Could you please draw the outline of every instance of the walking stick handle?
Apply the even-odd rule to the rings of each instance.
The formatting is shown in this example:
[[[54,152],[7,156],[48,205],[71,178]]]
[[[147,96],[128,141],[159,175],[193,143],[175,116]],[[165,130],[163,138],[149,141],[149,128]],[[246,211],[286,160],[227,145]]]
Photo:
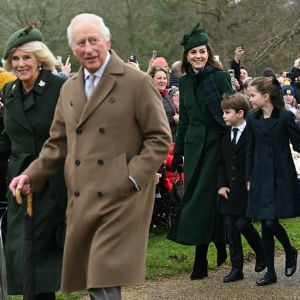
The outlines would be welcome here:
[[[21,190],[17,188],[16,190],[16,194],[15,198],[16,196],[16,201],[19,205],[22,204],[22,199]]]
[[[30,217],[32,217],[33,213],[33,199],[31,191],[29,194],[27,194],[26,204],[27,212]]]

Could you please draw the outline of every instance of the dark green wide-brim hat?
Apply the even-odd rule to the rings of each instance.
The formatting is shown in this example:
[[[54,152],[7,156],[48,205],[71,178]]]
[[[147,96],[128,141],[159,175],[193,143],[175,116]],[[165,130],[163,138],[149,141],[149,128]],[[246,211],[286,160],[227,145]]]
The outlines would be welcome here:
[[[181,45],[183,46],[185,51],[187,51],[193,48],[198,46],[207,45],[209,41],[209,37],[207,33],[205,32],[203,28],[201,28],[199,22],[191,31],[189,34],[184,35]]]
[[[6,42],[3,54],[3,59],[7,59],[10,52],[14,49],[26,43],[34,41],[42,41],[43,37],[41,32],[37,29],[31,25],[28,25],[30,26],[21,29],[13,33]]]

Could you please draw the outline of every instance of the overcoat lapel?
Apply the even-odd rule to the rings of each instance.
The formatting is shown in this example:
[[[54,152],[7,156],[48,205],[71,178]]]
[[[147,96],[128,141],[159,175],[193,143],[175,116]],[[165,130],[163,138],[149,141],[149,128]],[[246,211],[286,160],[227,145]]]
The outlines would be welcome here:
[[[105,99],[109,92],[111,91],[115,84],[115,78],[109,75],[103,75],[99,83],[92,94],[90,98],[84,107],[82,114],[80,118],[78,126],[80,126],[93,112]]]
[[[244,129],[243,131],[238,141],[238,142],[233,149],[233,153],[237,152],[240,148],[240,147],[244,145],[246,141],[245,134],[246,136],[245,131]]]

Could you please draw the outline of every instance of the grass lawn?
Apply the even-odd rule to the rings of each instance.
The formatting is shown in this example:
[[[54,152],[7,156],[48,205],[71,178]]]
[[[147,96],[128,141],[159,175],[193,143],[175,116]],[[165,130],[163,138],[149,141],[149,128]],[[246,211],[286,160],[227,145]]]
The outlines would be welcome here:
[[[152,235],[149,241],[147,263],[147,268],[146,275],[147,279],[156,280],[163,278],[170,277],[185,273],[190,273],[193,265],[194,247],[180,245],[166,239],[165,233]],[[281,222],[287,230],[292,243],[296,248],[300,249],[300,218],[297,218],[289,220],[284,220]],[[85,293],[73,293],[71,294],[57,293],[58,300],[79,300]],[[212,243],[209,248],[209,254],[208,256],[210,268],[215,268],[216,264],[216,253],[214,245]],[[247,260],[255,256],[253,256],[247,243],[243,240],[245,256]],[[283,252],[281,245],[276,241],[276,249]],[[10,297],[9,300],[22,300],[22,297]],[[260,225],[258,222],[256,225],[260,233]]]

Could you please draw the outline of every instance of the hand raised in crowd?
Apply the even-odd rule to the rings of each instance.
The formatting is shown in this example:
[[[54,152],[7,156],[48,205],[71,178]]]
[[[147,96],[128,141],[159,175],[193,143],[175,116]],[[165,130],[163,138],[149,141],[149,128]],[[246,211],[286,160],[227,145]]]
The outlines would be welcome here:
[[[136,62],[128,61],[127,64],[138,70],[140,70],[139,64],[136,60]]]
[[[300,69],[300,58],[297,58],[294,62],[294,67]]]
[[[64,65],[63,63],[61,66],[61,71],[68,77],[70,76],[71,70],[70,56],[68,56]]]
[[[238,63],[239,63],[241,59],[244,54],[245,53],[243,48],[241,46],[237,46],[239,47],[236,47],[234,57],[235,62]]]
[[[232,86],[234,90],[239,90],[240,89],[240,85],[237,79],[235,78],[231,78],[231,80]]]

